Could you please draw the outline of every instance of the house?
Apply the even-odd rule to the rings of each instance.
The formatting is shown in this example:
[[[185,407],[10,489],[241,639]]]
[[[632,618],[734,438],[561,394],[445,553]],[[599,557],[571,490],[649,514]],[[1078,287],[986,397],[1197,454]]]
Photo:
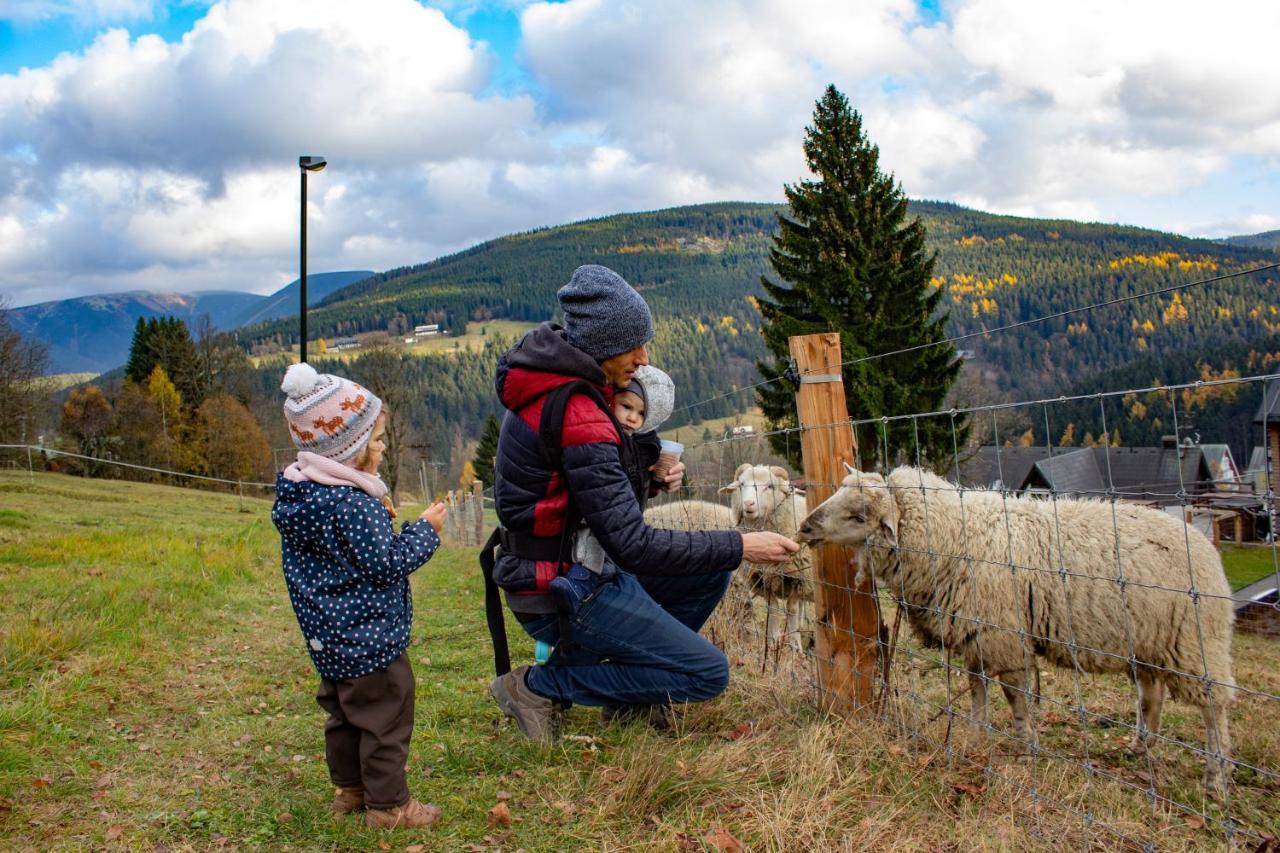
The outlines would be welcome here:
[[[1263,448],[1256,448],[1250,460],[1249,470],[1256,476],[1261,472],[1258,493],[1275,492],[1280,481],[1280,474],[1274,469],[1280,458],[1280,383],[1272,381],[1265,386],[1262,400],[1253,422],[1262,429],[1264,436]]]
[[[361,346],[360,341],[354,337],[349,336],[335,338],[328,342],[327,351],[339,351],[357,349]]]
[[[754,427],[750,425],[739,425],[731,428],[730,433],[731,437],[736,437],[752,435],[754,434]]]
[[[426,324],[414,326],[414,338],[434,336],[440,334],[439,324]]]

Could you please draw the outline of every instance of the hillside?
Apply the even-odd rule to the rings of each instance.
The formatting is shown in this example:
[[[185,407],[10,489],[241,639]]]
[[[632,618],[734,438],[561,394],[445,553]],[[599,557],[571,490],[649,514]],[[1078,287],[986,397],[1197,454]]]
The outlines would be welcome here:
[[[136,292],[99,295],[35,304],[10,310],[10,318],[20,334],[48,345],[51,373],[102,372],[123,365],[138,318],[173,316],[183,319],[194,332],[201,317],[207,315],[215,328],[225,330],[287,316],[296,316],[299,285],[297,280],[268,296],[236,291],[213,291],[188,294]],[[346,271],[308,275],[308,303],[316,304],[336,290],[370,275],[371,271]]]
[[[579,263],[597,262],[614,267],[641,290],[653,306],[658,327],[654,361],[674,374],[683,401],[703,400],[759,380],[754,363],[763,353],[752,299],[761,293],[759,277],[767,271],[767,251],[780,205],[723,203],[603,218],[501,238],[430,263],[376,275],[333,294],[311,314],[310,326],[316,336],[385,330],[395,335],[417,323],[439,322],[457,330],[470,320],[494,317],[535,321],[551,316],[555,292]],[[968,334],[1083,305],[1216,276],[1276,260],[1266,251],[1131,227],[993,215],[942,203],[916,201],[911,208],[926,222],[931,246],[939,253],[934,282],[947,290],[951,334]],[[1062,392],[1065,376],[1074,385],[1148,355],[1209,354],[1225,346],[1245,343],[1264,345],[1280,331],[1280,301],[1271,294],[1279,277],[1272,272],[1157,298],[1149,298],[962,343],[972,356],[970,374],[998,398],[1013,399]],[[258,347],[286,346],[296,340],[296,323],[281,321],[244,330],[240,339]],[[750,403],[744,393],[683,415],[719,417]]]
[[[1225,238],[1222,242],[1232,245],[1265,250],[1273,252],[1280,253],[1280,229],[1256,234],[1235,236]]]

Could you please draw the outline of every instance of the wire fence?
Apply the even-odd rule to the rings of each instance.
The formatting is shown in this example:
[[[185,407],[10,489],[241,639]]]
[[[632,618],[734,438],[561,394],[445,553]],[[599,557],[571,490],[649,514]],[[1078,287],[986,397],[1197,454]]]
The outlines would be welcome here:
[[[1270,410],[1280,391],[1277,373],[823,424],[704,441],[685,450],[689,487],[683,496],[648,509],[651,524],[684,529],[771,529],[816,540],[783,566],[743,565],[706,631],[729,653],[807,692],[819,708],[833,704],[822,676],[850,623],[831,616],[866,592],[865,578],[874,578],[875,629],[845,639],[872,648],[873,695],[861,709],[904,737],[916,762],[941,758],[949,767],[981,772],[981,790],[1003,789],[1028,803],[1026,830],[1055,844],[1043,810],[1078,821],[1086,843],[1154,850],[1169,826],[1211,834],[1222,843],[1268,848],[1280,834],[1280,561],[1273,536],[1280,426]],[[1268,448],[1254,480],[1221,468],[1222,448],[1169,439],[1158,447],[1064,446],[1051,440],[1023,447],[1027,431],[1051,438],[1092,408],[1100,436],[1108,436],[1125,402],[1138,394],[1178,436],[1188,416],[1187,400],[1214,396],[1256,395],[1260,401],[1252,445]],[[857,472],[840,482],[804,482],[785,466],[805,431],[875,433],[876,448],[854,448]],[[1233,595],[1216,544],[1227,539],[1253,566],[1255,583]],[[816,572],[817,541],[850,544],[846,566]],[[811,517],[804,492],[840,490]],[[950,435],[946,463],[921,437]],[[1010,710],[991,713],[988,691],[998,684]]]

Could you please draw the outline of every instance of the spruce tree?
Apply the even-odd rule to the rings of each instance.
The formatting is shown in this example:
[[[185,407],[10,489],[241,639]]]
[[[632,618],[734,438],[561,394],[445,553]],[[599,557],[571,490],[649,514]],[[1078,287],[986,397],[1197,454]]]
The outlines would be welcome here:
[[[489,414],[473,460],[473,469],[476,476],[486,487],[493,486],[494,466],[500,430],[500,424],[496,416]]]
[[[802,147],[813,178],[783,187],[790,210],[780,218],[769,259],[780,280],[761,279],[767,297],[760,300],[761,332],[773,360],[756,363],[765,377],[782,376],[789,363],[788,337],[835,330],[841,334],[844,382],[849,414],[855,421],[939,410],[962,365],[953,346],[945,340],[946,312],[939,309],[943,290],[930,284],[936,256],[925,251],[925,229],[919,217],[908,220],[908,199],[898,183],[879,169],[879,149],[865,137],[861,117],[834,86],[829,86],[817,105]],[[860,468],[921,460],[945,468],[954,447],[963,447],[969,426],[960,418],[946,416],[871,423],[856,428]],[[795,385],[788,379],[759,387],[757,399],[774,428],[796,427]],[[769,438],[775,450],[799,464],[799,440],[779,433]]]

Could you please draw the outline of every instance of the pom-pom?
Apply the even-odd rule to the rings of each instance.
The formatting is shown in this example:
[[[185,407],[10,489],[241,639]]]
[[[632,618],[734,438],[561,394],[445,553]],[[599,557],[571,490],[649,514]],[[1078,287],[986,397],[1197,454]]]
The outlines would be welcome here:
[[[299,398],[311,392],[315,387],[319,378],[317,371],[307,363],[301,362],[290,366],[287,370],[280,389],[291,398]]]

